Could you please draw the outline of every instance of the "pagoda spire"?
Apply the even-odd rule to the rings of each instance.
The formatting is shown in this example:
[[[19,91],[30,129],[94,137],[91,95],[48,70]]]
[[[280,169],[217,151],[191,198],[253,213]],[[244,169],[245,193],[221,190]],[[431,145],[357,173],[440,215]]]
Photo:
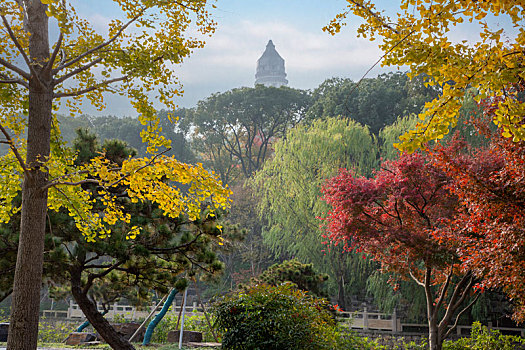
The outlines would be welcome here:
[[[285,61],[276,50],[272,40],[269,40],[267,44],[264,52],[257,62],[255,85],[260,84],[267,86],[279,87],[288,84],[288,80],[286,78],[285,65]]]

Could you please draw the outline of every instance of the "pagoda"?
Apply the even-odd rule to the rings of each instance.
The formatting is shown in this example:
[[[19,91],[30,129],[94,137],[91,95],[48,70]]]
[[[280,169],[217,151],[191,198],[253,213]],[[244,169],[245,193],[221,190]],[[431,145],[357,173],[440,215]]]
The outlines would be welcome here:
[[[285,67],[285,61],[276,50],[272,40],[269,41],[264,52],[257,62],[255,85],[260,84],[266,86],[278,87],[289,84],[286,78]]]

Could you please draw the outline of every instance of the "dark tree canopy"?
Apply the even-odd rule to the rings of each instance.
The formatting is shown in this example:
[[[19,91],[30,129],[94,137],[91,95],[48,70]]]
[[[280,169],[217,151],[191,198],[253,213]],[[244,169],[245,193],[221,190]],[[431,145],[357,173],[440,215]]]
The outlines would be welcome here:
[[[439,91],[431,87],[425,87],[422,78],[409,79],[406,73],[397,72],[393,73],[382,74],[375,78],[365,78],[358,84],[349,79],[331,78],[322,83],[313,93],[313,103],[307,115],[311,118],[344,116],[369,127],[371,132],[377,135],[382,128],[395,122],[399,118],[414,113],[419,113],[424,106],[425,102],[430,101],[438,95]]]
[[[328,275],[319,273],[314,269],[313,264],[305,264],[296,259],[284,261],[278,264],[274,264],[264,271],[257,277],[251,280],[251,284],[255,284],[264,283],[275,286],[279,285],[285,282],[291,282],[298,286],[296,287],[302,290],[311,292],[314,296],[326,296],[326,292],[323,287],[328,278]]]
[[[198,104],[193,114],[192,125],[196,128],[193,137],[194,145],[209,166],[219,174],[223,182],[230,183],[240,173],[246,178],[250,178],[270,155],[272,146],[276,139],[283,137],[288,129],[294,126],[304,118],[310,103],[310,95],[305,91],[284,87],[277,88],[258,85],[254,88],[240,88],[221,93],[214,94]]]

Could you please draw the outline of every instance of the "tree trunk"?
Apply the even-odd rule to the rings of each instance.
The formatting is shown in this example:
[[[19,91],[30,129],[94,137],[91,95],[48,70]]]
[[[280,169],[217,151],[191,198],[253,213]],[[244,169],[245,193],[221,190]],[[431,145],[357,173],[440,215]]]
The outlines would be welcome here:
[[[119,350],[134,350],[135,348],[123,337],[116,331],[97,309],[97,307],[95,303],[89,299],[82,289],[81,278],[81,271],[77,270],[73,270],[71,273],[71,289],[73,297],[88,320],[93,326],[102,338],[110,345],[112,349]]]
[[[433,320],[429,320],[428,325],[429,323],[429,349],[432,350],[441,350],[442,348],[442,343],[441,336],[439,333],[439,329],[437,323]]]
[[[47,173],[41,164],[48,158],[50,151],[50,136],[52,105],[52,97],[51,76],[43,71],[42,66],[49,58],[48,23],[48,17],[45,13],[47,6],[36,0],[26,2],[27,15],[26,28],[30,32],[29,47],[30,62],[36,62],[33,66],[41,82],[33,74],[29,82],[29,105],[26,166],[29,170],[24,173],[24,179],[22,187],[22,201],[20,235],[13,289],[13,298],[7,349],[12,350],[32,350],[37,349],[40,293],[42,281],[43,254],[44,248],[45,223],[47,208],[47,190],[42,189],[47,182]]]
[[[346,304],[344,276],[341,274],[338,279],[338,304],[341,309],[346,310]]]

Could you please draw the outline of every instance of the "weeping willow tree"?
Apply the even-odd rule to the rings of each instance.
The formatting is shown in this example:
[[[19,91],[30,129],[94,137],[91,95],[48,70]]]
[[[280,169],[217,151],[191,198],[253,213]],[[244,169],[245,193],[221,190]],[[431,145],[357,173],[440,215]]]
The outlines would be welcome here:
[[[374,269],[372,264],[357,254],[343,251],[341,247],[324,244],[322,224],[318,218],[327,211],[326,204],[320,200],[322,183],[335,174],[341,168],[353,169],[357,174],[370,175],[377,162],[378,145],[376,141],[367,128],[349,119],[335,118],[329,118],[322,120],[316,120],[309,126],[299,125],[289,131],[284,139],[275,144],[275,154],[255,176],[252,183],[259,197],[259,214],[267,223],[263,231],[264,241],[277,257],[285,258],[294,257],[304,262],[312,263],[321,271],[330,275],[331,292],[337,293],[338,304],[343,308],[348,304],[348,294],[357,294],[365,291],[366,278]]]

